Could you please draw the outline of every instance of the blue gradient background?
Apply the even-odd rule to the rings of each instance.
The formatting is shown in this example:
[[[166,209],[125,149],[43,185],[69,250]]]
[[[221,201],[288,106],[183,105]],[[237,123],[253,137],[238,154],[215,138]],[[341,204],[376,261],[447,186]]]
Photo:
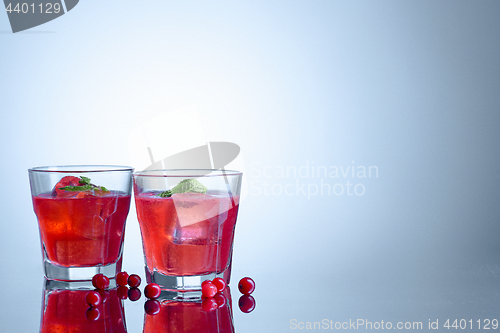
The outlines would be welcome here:
[[[257,311],[247,316],[234,309],[236,332],[290,332],[290,320],[314,321],[325,318],[344,320],[366,317],[371,319],[422,320],[460,316],[474,320],[498,315],[500,265],[499,151],[500,133],[500,1],[491,1],[129,1],[85,1],[58,19],[22,33],[11,34],[7,14],[0,14],[0,86],[2,181],[0,244],[0,266],[4,283],[15,286],[17,281],[28,287],[4,291],[1,322],[7,332],[35,331],[39,328],[42,269],[37,223],[31,205],[27,168],[35,166],[69,164],[131,164],[127,139],[140,121],[195,104],[203,124],[207,141],[230,141],[241,145],[250,191],[240,210],[233,259],[233,302],[237,302],[236,280],[247,275],[257,280]],[[361,196],[258,194],[265,182],[278,188],[291,184],[319,184],[320,178],[269,176],[269,172],[288,167],[297,169],[308,164],[318,166],[378,166],[378,178],[346,180],[363,183],[367,191]],[[124,263],[125,270],[143,273],[142,251],[134,206],[128,218]],[[129,333],[142,331],[142,305],[133,303],[126,308]],[[183,138],[168,138],[167,123],[165,132],[169,145]],[[343,178],[323,181],[344,183]]]

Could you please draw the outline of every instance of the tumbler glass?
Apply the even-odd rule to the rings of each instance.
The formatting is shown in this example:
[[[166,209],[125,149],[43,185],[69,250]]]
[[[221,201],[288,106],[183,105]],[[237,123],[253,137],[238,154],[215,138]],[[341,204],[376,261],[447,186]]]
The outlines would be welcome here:
[[[45,276],[49,279],[68,281],[83,280],[91,280],[95,274],[100,273],[112,278],[121,270],[125,223],[130,207],[133,168],[121,166],[51,166],[49,167],[38,167],[29,169],[29,174],[34,210],[38,220],[42,249]]]
[[[165,290],[179,291],[200,290],[202,281],[220,277],[229,284],[234,234],[239,204],[242,173],[237,171],[219,170],[147,170],[133,174],[135,203],[142,236],[147,281],[159,284]]]

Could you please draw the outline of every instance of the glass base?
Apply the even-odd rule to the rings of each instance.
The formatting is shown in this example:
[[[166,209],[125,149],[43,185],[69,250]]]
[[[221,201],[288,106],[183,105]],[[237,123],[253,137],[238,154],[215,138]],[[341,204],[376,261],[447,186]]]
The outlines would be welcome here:
[[[67,267],[56,265],[51,262],[47,260],[44,261],[44,269],[46,278],[50,280],[69,281],[85,281],[92,280],[93,276],[100,273],[110,278],[114,278],[117,273],[121,271],[122,263],[122,257],[117,262],[104,266],[100,265],[96,266],[84,267]]]
[[[50,280],[44,277],[44,286],[46,291],[57,290],[95,290],[95,288],[92,284],[92,282],[87,280],[75,281],[70,281]],[[109,289],[112,289],[116,287],[116,281],[112,278],[110,281]]]
[[[224,271],[220,273],[212,273],[204,275],[190,276],[173,276],[160,273],[156,271],[150,272],[146,265],[145,268],[145,272],[147,283],[157,283],[163,290],[183,293],[201,291],[201,283],[206,280],[212,280],[217,277],[223,278],[229,285],[230,275],[230,266]],[[196,298],[197,293],[192,294]]]

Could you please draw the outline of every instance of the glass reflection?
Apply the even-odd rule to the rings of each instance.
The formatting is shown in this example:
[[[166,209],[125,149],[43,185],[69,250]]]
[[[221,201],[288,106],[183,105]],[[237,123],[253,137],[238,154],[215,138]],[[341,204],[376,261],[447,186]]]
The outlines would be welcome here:
[[[190,298],[183,297],[178,295],[187,295],[179,293],[177,296],[170,293],[163,293],[158,300],[159,311],[156,311],[154,303],[150,303],[151,309],[146,308],[145,313],[143,333],[167,333],[176,332],[199,333],[203,332],[212,333],[234,333],[234,329],[232,311],[232,301],[229,288],[228,286],[223,293],[211,299],[205,299],[203,302],[200,297]]]
[[[42,317],[40,329],[41,333],[64,332],[101,332],[105,333],[114,332],[126,332],[126,326],[123,306],[121,301],[117,295],[116,288],[100,292],[102,297],[101,304],[91,308],[86,301],[86,296],[89,291],[94,289],[91,282],[65,282],[49,280],[44,280],[44,287],[42,309]]]

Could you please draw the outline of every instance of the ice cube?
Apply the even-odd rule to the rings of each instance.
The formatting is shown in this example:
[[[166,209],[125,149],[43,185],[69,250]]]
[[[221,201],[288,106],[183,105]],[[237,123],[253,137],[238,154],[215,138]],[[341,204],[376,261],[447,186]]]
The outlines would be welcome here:
[[[114,213],[116,212],[118,201],[118,197],[113,195],[108,195],[106,196],[101,198],[100,201],[100,215],[104,220],[106,219]]]
[[[183,193],[179,194],[175,194],[172,196],[181,228],[194,224],[205,221],[211,217],[218,214],[219,210],[219,198],[196,193]]]
[[[100,215],[100,207],[92,205],[88,205],[77,210],[75,209],[72,217],[71,226],[72,232],[77,235],[83,237],[96,240],[95,239],[103,237],[105,233],[105,223],[104,219]]]
[[[179,228],[178,238],[180,242],[183,243],[194,240],[206,240],[211,231],[213,234],[213,230],[210,230],[210,224],[206,223],[200,223],[194,224]]]

